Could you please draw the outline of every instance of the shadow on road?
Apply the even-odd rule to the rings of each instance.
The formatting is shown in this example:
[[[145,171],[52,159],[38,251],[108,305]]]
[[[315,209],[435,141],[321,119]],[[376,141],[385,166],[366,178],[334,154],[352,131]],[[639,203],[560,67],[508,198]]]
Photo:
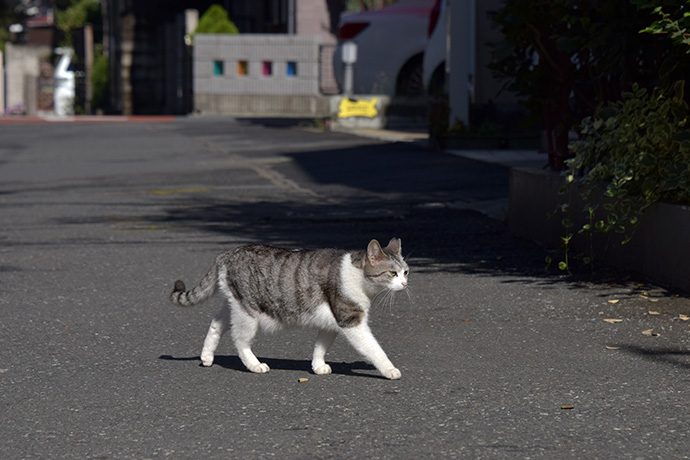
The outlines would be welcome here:
[[[393,237],[401,237],[403,244],[403,254],[413,260],[417,270],[447,271],[469,273],[506,273],[533,275],[544,273],[544,250],[536,245],[513,237],[504,223],[493,220],[471,211],[458,211],[450,209],[429,209],[410,207],[380,208],[381,203],[364,204],[359,202],[342,203],[338,207],[292,203],[235,203],[205,200],[169,209],[162,223],[194,231],[210,232],[262,243],[308,248],[331,247],[346,249],[364,249],[372,237],[384,242]]]
[[[343,362],[340,363],[329,361],[333,374],[367,377],[386,380],[381,375],[355,372],[359,370],[377,372],[374,366],[362,361],[356,361],[351,363]],[[264,358],[258,357],[260,361],[265,363],[273,370],[306,371],[311,372],[311,361],[307,360]],[[233,370],[249,373],[237,355],[216,355],[214,359],[214,365]],[[201,367],[200,357],[174,357],[170,355],[163,355],[158,358],[167,361],[198,361]]]
[[[228,236],[246,241],[307,248],[332,247],[362,250],[373,237],[386,243],[392,237],[402,237],[404,254],[412,259],[417,270],[441,270],[466,273],[515,273],[531,275],[544,273],[544,250],[529,242],[515,238],[508,231],[506,223],[490,219],[476,212],[452,209],[449,204],[456,202],[473,202],[506,198],[508,193],[508,169],[501,166],[466,160],[450,155],[427,151],[417,145],[398,143],[384,143],[334,149],[327,148],[271,155],[291,159],[261,165],[313,192],[318,196],[301,197],[289,193],[252,202],[247,198],[215,193],[181,199],[165,209],[165,215],[153,216],[161,225]],[[258,163],[263,157],[258,153],[244,156]],[[229,169],[226,173],[228,180],[238,171]],[[215,170],[214,177],[221,177],[221,171]]]
[[[678,348],[650,348],[633,345],[621,345],[620,348],[624,352],[644,358],[655,363],[661,363],[670,365],[688,370],[690,369],[690,350]]]
[[[345,149],[291,153],[285,154],[293,161],[276,166],[288,172],[291,165],[296,165],[301,173],[308,175],[310,181],[324,185],[341,185],[346,187],[394,196],[409,203],[436,201],[449,202],[463,200],[484,200],[508,197],[509,169],[504,166],[468,160],[452,155],[428,150],[416,144],[387,143],[361,146]]]

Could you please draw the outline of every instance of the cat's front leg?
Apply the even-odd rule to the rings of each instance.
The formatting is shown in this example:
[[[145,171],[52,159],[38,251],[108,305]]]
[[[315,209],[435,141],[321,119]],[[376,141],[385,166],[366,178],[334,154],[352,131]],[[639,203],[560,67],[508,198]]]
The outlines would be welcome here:
[[[337,331],[324,330],[320,330],[317,337],[314,349],[312,364],[312,368],[315,374],[323,375],[324,374],[331,374],[331,367],[325,363],[325,357],[326,353],[332,344],[337,334]]]
[[[385,377],[389,379],[399,379],[402,373],[394,366],[376,340],[365,321],[356,326],[343,328],[342,332],[356,350],[371,362],[379,371]]]

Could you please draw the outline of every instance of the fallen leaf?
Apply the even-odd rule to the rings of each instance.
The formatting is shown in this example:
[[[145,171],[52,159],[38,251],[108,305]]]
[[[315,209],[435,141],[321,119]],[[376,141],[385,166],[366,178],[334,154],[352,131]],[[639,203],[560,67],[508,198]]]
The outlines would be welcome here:
[[[655,330],[651,329],[647,329],[649,330],[642,331],[642,334],[646,336],[659,336],[660,334],[653,331]]]
[[[619,323],[623,321],[622,319],[614,318],[605,318],[602,320],[608,323]]]
[[[621,300],[619,299],[612,299],[607,301],[609,302],[607,303],[615,304],[619,302]]]
[[[609,350],[619,350],[620,348],[621,347],[610,346],[606,346],[606,349]]]
[[[308,381],[308,378],[299,378],[298,381],[299,383],[303,383]]]
[[[679,319],[683,321],[688,321],[690,320],[690,316],[683,314],[679,314]]]
[[[574,409],[574,406],[566,405],[561,406],[561,409],[564,410],[570,410]]]
[[[648,311],[648,314],[651,315],[660,315],[661,313],[657,311]]]
[[[471,322],[471,319],[462,319],[463,322]]]
[[[643,295],[641,297],[651,302],[657,302],[660,300],[657,298],[653,298]]]

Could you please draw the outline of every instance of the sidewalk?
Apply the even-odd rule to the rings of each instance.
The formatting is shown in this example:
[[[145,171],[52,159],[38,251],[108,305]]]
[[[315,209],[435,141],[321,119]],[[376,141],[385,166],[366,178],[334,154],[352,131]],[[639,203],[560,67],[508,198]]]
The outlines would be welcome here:
[[[110,115],[105,115],[101,116],[95,115],[86,115],[64,116],[47,115],[45,116],[0,116],[0,124],[26,124],[49,123],[112,123],[135,122],[173,122],[178,117],[171,115],[157,115],[153,116],[141,115],[130,116]]]

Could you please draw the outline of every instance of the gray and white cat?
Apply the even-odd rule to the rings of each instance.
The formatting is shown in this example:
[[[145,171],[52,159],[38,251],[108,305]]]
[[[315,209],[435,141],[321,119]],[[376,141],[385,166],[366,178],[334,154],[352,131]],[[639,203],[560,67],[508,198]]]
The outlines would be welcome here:
[[[258,360],[251,350],[252,341],[259,329],[274,331],[284,326],[306,326],[318,329],[311,367],[316,374],[330,374],[332,369],[325,361],[326,352],[339,333],[345,336],[355,349],[367,359],[388,379],[398,379],[402,374],[391,362],[371,332],[367,320],[372,300],[383,291],[399,291],[406,288],[409,269],[401,254],[401,240],[394,237],[384,249],[376,239],[370,242],[366,250],[349,252],[330,249],[308,250],[290,250],[264,245],[244,246],[219,255],[206,276],[196,287],[188,291],[181,280],[176,281],[170,297],[173,303],[183,306],[195,305],[210,297],[218,289],[227,297],[228,303],[212,321],[204,343],[201,358],[203,366],[212,365],[216,348],[222,335],[229,329],[241,360],[250,372],[267,373],[270,367]]]

